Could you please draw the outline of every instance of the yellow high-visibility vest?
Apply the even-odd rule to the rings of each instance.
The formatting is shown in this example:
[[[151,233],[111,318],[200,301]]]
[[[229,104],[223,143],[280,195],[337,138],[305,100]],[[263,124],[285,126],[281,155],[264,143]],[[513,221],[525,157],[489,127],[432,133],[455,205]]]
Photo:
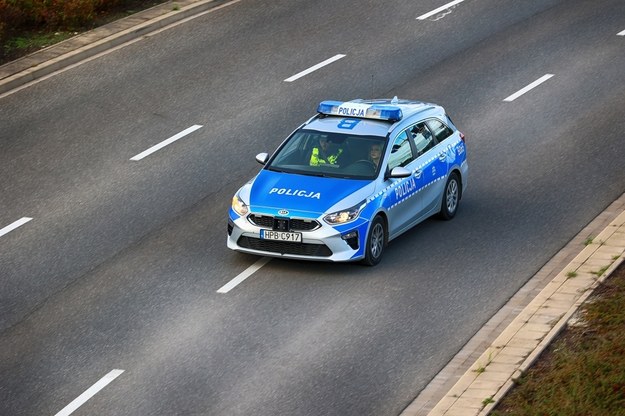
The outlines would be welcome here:
[[[311,157],[310,161],[310,165],[315,166],[319,165],[320,164],[336,164],[338,158],[341,154],[343,151],[343,149],[338,149],[338,151],[336,155],[331,155],[327,157],[327,160],[321,159],[319,156],[319,148],[315,147],[316,148],[313,148]]]

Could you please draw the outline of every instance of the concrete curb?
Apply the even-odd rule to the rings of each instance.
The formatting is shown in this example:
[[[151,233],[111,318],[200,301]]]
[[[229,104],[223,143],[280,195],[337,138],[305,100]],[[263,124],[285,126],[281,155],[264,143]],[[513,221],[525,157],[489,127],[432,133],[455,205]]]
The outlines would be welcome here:
[[[479,357],[435,406],[429,412],[423,405],[424,400],[415,400],[401,415],[458,416],[487,416],[514,384],[514,379],[518,377],[532,365],[544,350],[565,326],[598,285],[608,277],[625,259],[625,193],[607,209],[621,213],[570,261],[511,322]]]
[[[170,1],[74,37],[36,52],[0,67],[0,94],[3,94],[101,53],[185,19],[231,2],[224,0],[179,0],[174,2]]]

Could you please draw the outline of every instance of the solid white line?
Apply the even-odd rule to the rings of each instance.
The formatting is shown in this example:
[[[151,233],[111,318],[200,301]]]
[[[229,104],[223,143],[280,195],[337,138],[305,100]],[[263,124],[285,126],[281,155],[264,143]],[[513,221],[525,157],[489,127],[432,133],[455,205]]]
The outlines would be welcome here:
[[[625,36],[625,30],[622,30],[624,31],[618,33],[617,36]]]
[[[263,257],[256,262],[225,285],[216,291],[219,293],[226,293],[238,285],[262,267],[272,259],[268,257]]]
[[[438,13],[451,7],[464,1],[465,0],[455,0],[451,2],[432,11],[418,17],[417,16],[417,20],[424,20]]]
[[[28,82],[0,95],[0,99],[59,74],[106,55],[147,38],[188,22],[195,19],[220,10],[224,8],[240,2],[242,0],[233,0],[200,13],[194,14],[188,17],[165,26],[130,40],[124,43],[84,59],[74,64],[72,64]],[[140,31],[146,27],[142,24],[137,26],[133,27],[133,31]],[[174,13],[183,12],[188,9],[184,7]],[[104,43],[107,39],[100,41]],[[66,54],[71,54],[74,52],[69,52]],[[149,22],[144,23],[149,25]]]
[[[202,125],[195,125],[188,128],[181,132],[158,144],[131,158],[130,160],[134,161],[138,161],[151,154],[172,143],[202,127]]]
[[[319,69],[342,58],[346,56],[342,54],[338,54],[333,57],[326,60],[308,69],[290,77],[284,80],[284,82],[292,82]]]
[[[549,79],[555,75],[553,74],[547,74],[515,93],[504,99],[503,101],[511,102],[512,101],[536,87]]]
[[[4,227],[5,228],[0,229],[0,237],[19,227],[32,220],[33,219],[28,217],[24,217],[14,222],[9,225]]]
[[[125,371],[117,369],[111,371],[83,393],[63,409],[54,416],[68,416],[101,390]]]

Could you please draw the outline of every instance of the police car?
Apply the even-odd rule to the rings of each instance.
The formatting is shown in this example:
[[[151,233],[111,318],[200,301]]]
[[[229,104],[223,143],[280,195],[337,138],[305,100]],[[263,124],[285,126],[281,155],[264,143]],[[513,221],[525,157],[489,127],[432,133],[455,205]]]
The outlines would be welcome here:
[[[394,98],[380,100],[324,101],[319,104],[316,114],[291,134],[270,157],[267,153],[257,154],[256,159],[264,168],[235,194],[229,211],[227,247],[234,250],[263,256],[324,261],[361,261],[369,266],[380,262],[388,242],[434,214],[446,219],[454,218],[460,200],[467,186],[468,168],[464,135],[455,126],[442,107],[429,103]]]

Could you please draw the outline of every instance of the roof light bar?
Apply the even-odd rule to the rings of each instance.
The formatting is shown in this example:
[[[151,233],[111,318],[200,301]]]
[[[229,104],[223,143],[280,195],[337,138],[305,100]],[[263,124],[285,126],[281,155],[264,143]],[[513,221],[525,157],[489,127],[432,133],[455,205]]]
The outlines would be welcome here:
[[[362,118],[384,120],[393,121],[393,122],[401,120],[403,116],[401,109],[397,106],[389,105],[368,104],[364,103],[354,102],[328,101],[324,101],[319,104],[317,111],[322,114],[340,116]]]

